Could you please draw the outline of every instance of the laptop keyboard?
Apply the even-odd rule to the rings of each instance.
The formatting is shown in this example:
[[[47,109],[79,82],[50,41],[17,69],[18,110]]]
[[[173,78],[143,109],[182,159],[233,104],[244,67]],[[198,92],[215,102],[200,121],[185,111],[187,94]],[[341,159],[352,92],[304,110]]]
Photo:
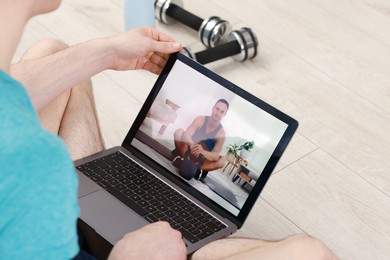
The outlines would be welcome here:
[[[121,152],[117,152],[79,166],[76,168],[114,196],[139,214],[145,219],[151,223],[161,220],[169,222],[173,228],[179,230],[186,239],[192,243],[194,243],[221,230],[226,227],[223,223],[218,220],[165,183],[132,160],[125,156]]]

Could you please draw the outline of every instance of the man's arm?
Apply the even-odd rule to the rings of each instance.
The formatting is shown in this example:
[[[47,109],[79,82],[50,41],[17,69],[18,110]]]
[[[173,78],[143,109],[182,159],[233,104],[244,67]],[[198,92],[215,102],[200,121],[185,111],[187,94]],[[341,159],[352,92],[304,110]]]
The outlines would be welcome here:
[[[203,116],[198,116],[186,130],[183,136],[183,140],[191,149],[191,153],[196,156],[200,155],[198,154],[203,154],[207,160],[212,161],[216,161],[218,160],[220,156],[220,152],[222,151],[222,147],[224,143],[225,137],[225,132],[223,128],[221,128],[218,132],[216,136],[216,143],[212,151],[208,151],[203,149],[203,147],[199,144],[194,143],[192,137],[197,129],[201,127],[204,123],[205,117]]]
[[[203,125],[205,118],[204,116],[197,116],[190,125],[185,131],[183,135],[183,142],[184,142],[189,146],[193,145],[194,143],[192,137],[197,129],[201,127]]]
[[[216,138],[216,142],[213,151],[216,155],[216,159],[217,161],[219,157],[222,150],[223,146],[225,142],[225,132],[223,128],[221,128],[219,132],[218,131]]]
[[[49,56],[37,59],[25,60],[18,63],[12,66],[11,71],[12,76],[19,80],[26,86],[35,107],[38,109],[42,108],[57,96],[67,90],[87,80],[96,74],[107,69],[120,70],[143,69],[147,70],[153,73],[159,74],[167,59],[169,54],[180,50],[182,46],[170,38],[151,28],[143,27],[126,32],[113,37],[98,39],[79,44]]]
[[[202,148],[203,151],[200,151],[205,157],[207,160],[212,161],[216,161],[219,159],[223,146],[225,139],[225,132],[222,127],[218,132],[216,136],[216,142],[212,151],[207,151]]]

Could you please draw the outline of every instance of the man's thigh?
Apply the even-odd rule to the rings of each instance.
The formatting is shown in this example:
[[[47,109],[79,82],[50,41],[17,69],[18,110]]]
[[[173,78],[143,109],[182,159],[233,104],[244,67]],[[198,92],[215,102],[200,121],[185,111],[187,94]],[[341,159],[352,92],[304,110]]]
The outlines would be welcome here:
[[[38,111],[41,122],[45,129],[47,129],[58,136],[61,125],[61,122],[67,106],[70,96],[70,90],[63,93],[58,96],[47,105]],[[42,58],[63,50],[69,47],[68,45],[58,40],[52,39],[45,39],[47,40],[42,40],[36,43],[25,52],[20,61],[25,61],[31,59]],[[23,66],[23,62],[16,65],[18,66]]]

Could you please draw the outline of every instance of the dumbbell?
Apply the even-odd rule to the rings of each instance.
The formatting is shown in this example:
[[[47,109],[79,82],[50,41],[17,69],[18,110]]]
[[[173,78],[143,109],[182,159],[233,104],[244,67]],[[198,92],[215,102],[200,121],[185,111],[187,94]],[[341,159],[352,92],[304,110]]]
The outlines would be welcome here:
[[[198,36],[203,44],[208,47],[213,47],[230,32],[231,32],[231,27],[230,23],[216,16],[212,16],[205,20],[183,9],[183,4],[182,0],[156,0],[154,6],[155,4],[155,15],[156,19],[166,24],[171,24],[178,21],[188,26],[198,32]]]
[[[227,42],[212,48],[207,49],[201,52],[193,53],[190,48],[183,48],[186,55],[202,64],[205,64],[228,57],[233,56],[234,60],[238,61],[243,62],[249,59],[253,59],[257,55],[258,41],[257,37],[250,28],[244,27],[239,30],[235,30],[230,33],[227,38]]]

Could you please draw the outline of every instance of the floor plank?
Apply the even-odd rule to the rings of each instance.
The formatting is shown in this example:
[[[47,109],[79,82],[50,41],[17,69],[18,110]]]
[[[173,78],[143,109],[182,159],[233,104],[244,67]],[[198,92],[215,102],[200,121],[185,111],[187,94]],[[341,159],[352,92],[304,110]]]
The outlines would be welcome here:
[[[390,242],[390,198],[362,179],[356,178],[356,174],[335,160],[322,150],[317,150],[283,171],[287,172],[273,176],[263,194],[263,198],[304,231],[325,241],[341,259],[387,259],[390,255],[390,250],[388,246]]]
[[[249,216],[244,225],[237,233],[232,235],[232,237],[237,237],[260,238],[270,240],[278,240],[292,235],[304,233],[304,232],[285,216],[283,215],[271,205],[266,201],[260,198],[253,209]]]
[[[329,12],[306,0],[294,1],[294,5],[286,5],[284,1],[244,1],[238,7],[235,0],[220,2],[220,7],[229,10],[234,9],[237,17],[242,17],[242,21],[257,29],[261,36],[270,38],[276,43],[326,75],[361,96],[388,113],[390,112],[390,75],[388,71],[390,61],[387,57],[390,53],[389,42],[385,43],[374,38],[365,32]],[[255,10],[262,15],[248,15],[248,9]],[[388,33],[389,23],[383,22],[382,25]],[[321,1],[316,1],[319,6]]]

